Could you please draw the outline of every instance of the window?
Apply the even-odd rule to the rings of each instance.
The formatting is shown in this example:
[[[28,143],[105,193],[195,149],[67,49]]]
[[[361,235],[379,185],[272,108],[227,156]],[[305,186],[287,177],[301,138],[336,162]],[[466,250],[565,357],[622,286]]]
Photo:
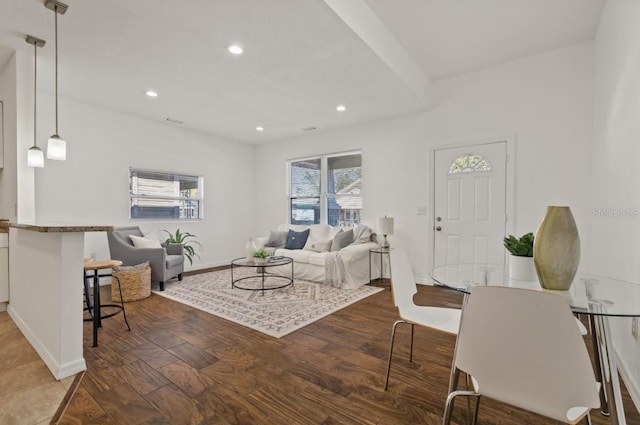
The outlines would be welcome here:
[[[302,224],[306,225],[324,223],[336,226],[356,226],[361,221],[363,200],[361,187],[362,179],[361,153],[349,153],[328,156],[324,156],[300,160],[293,160],[289,162],[289,207],[291,224]]]
[[[165,219],[180,220],[199,219],[203,218],[203,177],[177,173],[135,169],[130,167],[129,172],[130,204],[130,218],[135,219]]]
[[[474,154],[464,154],[453,160],[448,170],[448,174],[471,173],[476,172],[491,171],[491,165],[488,160],[487,160],[480,155]]]

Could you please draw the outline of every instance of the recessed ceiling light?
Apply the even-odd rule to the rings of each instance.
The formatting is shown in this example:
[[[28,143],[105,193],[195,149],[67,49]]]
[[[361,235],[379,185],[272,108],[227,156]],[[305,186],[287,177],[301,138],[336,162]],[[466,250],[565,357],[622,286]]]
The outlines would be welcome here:
[[[264,127],[260,126],[258,126],[254,129],[256,129],[256,131],[264,131]]]
[[[145,90],[145,95],[147,95],[149,97],[158,97],[158,93],[152,90],[147,90],[146,92]]]
[[[338,105],[336,108],[337,111],[342,112],[346,111],[346,106],[344,105]]]
[[[235,55],[239,55],[243,53],[243,49],[240,45],[234,44],[233,44],[228,47],[228,51],[231,53]]]

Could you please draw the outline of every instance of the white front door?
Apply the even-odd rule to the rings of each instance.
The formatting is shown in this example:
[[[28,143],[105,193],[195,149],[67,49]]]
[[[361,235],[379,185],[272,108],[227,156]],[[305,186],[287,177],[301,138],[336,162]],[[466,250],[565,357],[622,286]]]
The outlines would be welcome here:
[[[458,148],[438,149],[434,151],[434,266],[463,263],[504,263],[505,251],[502,241],[506,231],[506,142],[496,142]]]

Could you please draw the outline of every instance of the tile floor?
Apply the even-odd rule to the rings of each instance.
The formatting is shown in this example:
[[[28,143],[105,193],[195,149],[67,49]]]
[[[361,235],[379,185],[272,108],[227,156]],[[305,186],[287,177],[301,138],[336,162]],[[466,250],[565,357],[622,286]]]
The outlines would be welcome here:
[[[6,311],[0,314],[0,425],[32,425],[49,424],[65,396],[69,387],[73,381],[73,376],[60,381],[56,380],[39,356],[19,330]]]

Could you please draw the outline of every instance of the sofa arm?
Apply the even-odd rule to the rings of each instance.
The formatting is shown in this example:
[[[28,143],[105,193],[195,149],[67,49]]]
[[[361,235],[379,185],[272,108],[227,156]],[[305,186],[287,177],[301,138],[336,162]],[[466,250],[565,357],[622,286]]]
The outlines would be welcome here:
[[[182,244],[178,243],[167,243],[169,244],[164,244],[162,245],[166,247],[166,250],[167,254],[172,255],[183,255],[184,251],[184,248]]]
[[[263,236],[265,237],[261,237],[255,238],[256,243],[258,248],[260,249],[264,249],[267,242],[269,238],[268,236]]]
[[[148,261],[152,264],[163,264],[166,254],[165,248],[138,248],[124,244],[120,244],[111,255],[116,258],[111,258],[113,259],[123,261],[124,266],[136,265]]]
[[[352,244],[340,250],[338,255],[343,263],[351,263],[363,258],[367,257],[370,250],[379,246],[374,242],[367,242],[360,244]]]

